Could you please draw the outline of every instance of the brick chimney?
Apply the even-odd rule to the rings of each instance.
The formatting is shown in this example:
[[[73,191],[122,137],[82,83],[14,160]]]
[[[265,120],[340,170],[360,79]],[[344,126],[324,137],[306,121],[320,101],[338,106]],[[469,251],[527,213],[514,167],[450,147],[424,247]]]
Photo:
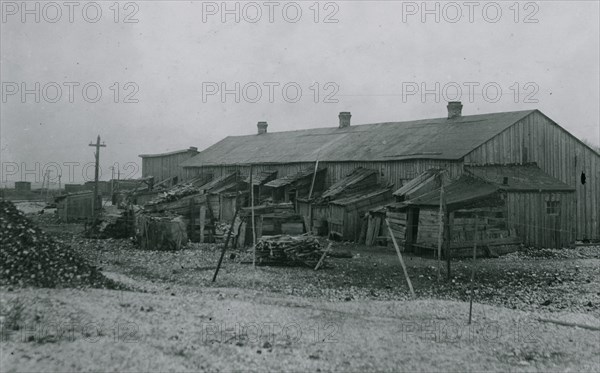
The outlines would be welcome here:
[[[263,121],[264,122],[258,122],[257,125],[258,131],[258,135],[264,134],[268,133],[267,132],[268,123]]]
[[[447,104],[448,115],[448,119],[452,119],[456,118],[461,117],[463,105],[460,101],[452,101]]]
[[[339,115],[339,128],[345,128],[350,126],[351,113],[349,112],[340,112]]]

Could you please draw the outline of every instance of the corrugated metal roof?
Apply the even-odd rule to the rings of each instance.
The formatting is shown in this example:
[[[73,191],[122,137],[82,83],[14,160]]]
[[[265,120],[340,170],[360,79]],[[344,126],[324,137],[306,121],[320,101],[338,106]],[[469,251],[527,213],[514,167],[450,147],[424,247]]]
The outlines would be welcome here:
[[[478,166],[471,166],[465,167],[465,171],[473,176],[497,185],[501,189],[509,191],[573,191],[574,188],[547,174],[534,164],[528,164],[524,165],[500,165]],[[505,176],[507,179],[507,184],[503,184]]]
[[[314,168],[307,168],[296,173],[288,175],[278,179],[273,180],[265,184],[265,186],[274,188],[278,188],[289,185],[301,179],[305,178],[314,174]],[[324,172],[326,168],[318,168],[317,173]]]
[[[492,184],[473,178],[466,176],[461,176],[459,179],[444,187],[444,195],[448,206],[472,201],[489,196],[497,192],[499,188]],[[406,201],[406,204],[420,206],[439,206],[440,200],[440,189],[438,188],[419,197]]]
[[[144,158],[160,157],[186,153],[190,152],[191,153],[198,153],[198,151],[196,147],[191,147],[187,149],[177,150],[169,152],[152,154],[140,154],[139,157]]]
[[[444,118],[420,120],[404,122],[392,122],[350,126],[344,128],[330,127],[242,136],[232,136],[224,139],[182,163],[182,167],[195,167],[211,165],[238,164],[289,163],[323,161],[377,161],[419,159],[443,159],[452,160],[461,158],[477,147],[534,111],[535,110],[508,112],[466,116],[450,119]]]

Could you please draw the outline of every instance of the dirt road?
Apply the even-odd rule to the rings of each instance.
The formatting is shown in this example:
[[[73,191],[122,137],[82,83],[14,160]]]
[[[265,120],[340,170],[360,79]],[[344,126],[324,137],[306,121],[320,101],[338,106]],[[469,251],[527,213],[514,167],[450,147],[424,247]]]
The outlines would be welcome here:
[[[600,364],[597,351],[599,333],[595,331],[540,322],[535,314],[476,304],[473,325],[466,324],[468,307],[466,303],[434,300],[330,302],[235,289],[203,289],[179,287],[176,293],[169,289],[156,289],[156,293],[102,290],[1,289],[5,326],[7,312],[16,302],[24,305],[17,321],[20,330],[4,329],[2,348],[2,371],[120,371],[278,371],[292,367],[297,371],[544,371],[598,371]]]

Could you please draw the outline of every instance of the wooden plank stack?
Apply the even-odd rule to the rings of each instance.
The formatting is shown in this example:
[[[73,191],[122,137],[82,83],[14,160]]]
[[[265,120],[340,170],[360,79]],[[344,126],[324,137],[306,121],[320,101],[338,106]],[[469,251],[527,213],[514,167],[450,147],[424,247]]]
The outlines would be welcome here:
[[[322,247],[317,239],[311,236],[299,236],[278,235],[274,236],[263,236],[256,246],[256,261],[257,265],[281,266],[304,266],[314,268],[319,261],[323,253]]]

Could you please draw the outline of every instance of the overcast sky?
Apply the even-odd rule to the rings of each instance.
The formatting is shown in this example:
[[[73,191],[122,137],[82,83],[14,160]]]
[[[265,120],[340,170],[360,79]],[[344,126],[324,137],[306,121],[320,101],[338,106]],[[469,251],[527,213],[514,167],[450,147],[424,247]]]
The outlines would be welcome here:
[[[598,1],[488,2],[428,2],[425,10],[420,2],[383,1],[291,2],[227,2],[231,14],[225,13],[221,2],[181,1],[147,1],[121,2],[117,12],[113,2],[77,3],[70,8],[60,3],[28,2],[29,15],[18,2],[2,1],[1,44],[1,157],[4,181],[19,181],[22,169],[14,176],[6,173],[14,164],[34,169],[52,161],[62,166],[63,182],[81,181],[82,166],[67,167],[64,162],[77,162],[82,165],[93,161],[93,149],[87,145],[99,134],[108,146],[100,151],[103,179],[111,177],[108,167],[118,162],[122,177],[132,174],[127,162],[141,163],[138,154],[171,151],[194,146],[202,149],[229,135],[255,134],[257,121],[268,121],[270,132],[337,125],[339,111],[351,111],[353,124],[445,117],[447,99],[457,99],[457,86],[462,88],[463,115],[538,108],[578,138],[600,143],[599,5]],[[35,91],[35,83],[40,83],[39,103],[33,93],[21,96],[23,88]],[[239,82],[239,103],[233,93],[221,96],[222,87],[235,92]],[[81,90],[87,84],[87,95]],[[57,98],[57,87],[63,95]]]

